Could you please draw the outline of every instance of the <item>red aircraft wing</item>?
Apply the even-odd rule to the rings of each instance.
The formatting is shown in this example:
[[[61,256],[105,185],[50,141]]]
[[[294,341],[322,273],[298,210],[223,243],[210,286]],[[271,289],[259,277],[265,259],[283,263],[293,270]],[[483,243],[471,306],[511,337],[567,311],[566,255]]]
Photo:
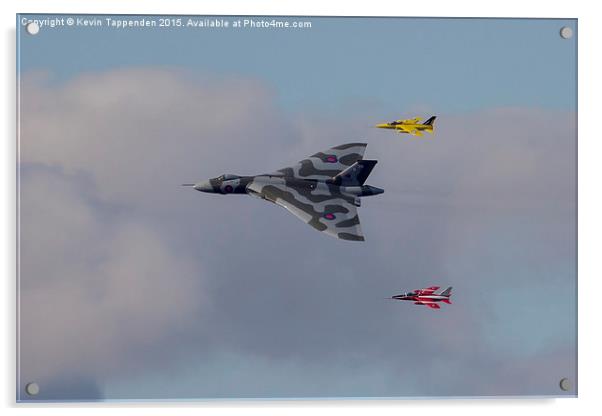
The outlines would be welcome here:
[[[437,304],[433,302],[425,302],[419,301],[414,303],[417,305],[424,305],[429,307],[433,309],[440,309],[440,306]]]

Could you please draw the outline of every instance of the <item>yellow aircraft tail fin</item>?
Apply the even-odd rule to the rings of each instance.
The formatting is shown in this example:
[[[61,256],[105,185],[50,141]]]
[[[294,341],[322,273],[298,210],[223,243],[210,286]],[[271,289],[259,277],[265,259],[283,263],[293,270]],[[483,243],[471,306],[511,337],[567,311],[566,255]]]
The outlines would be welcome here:
[[[434,122],[436,118],[436,116],[432,116],[423,123],[426,127],[424,130],[434,135]]]
[[[436,116],[432,116],[424,122],[423,125],[430,126],[434,126],[434,122],[436,118]]]

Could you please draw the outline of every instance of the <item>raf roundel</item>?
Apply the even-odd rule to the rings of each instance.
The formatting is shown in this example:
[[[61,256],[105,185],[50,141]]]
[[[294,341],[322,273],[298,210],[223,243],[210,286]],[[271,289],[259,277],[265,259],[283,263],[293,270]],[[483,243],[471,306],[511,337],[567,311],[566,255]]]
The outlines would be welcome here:
[[[326,158],[326,162],[329,163],[337,163],[338,161],[336,155],[328,155]]]
[[[331,213],[327,213],[323,216],[328,220],[333,220],[337,217],[333,214]]]
[[[231,193],[233,191],[233,187],[230,185],[226,185],[224,189],[226,193]]]

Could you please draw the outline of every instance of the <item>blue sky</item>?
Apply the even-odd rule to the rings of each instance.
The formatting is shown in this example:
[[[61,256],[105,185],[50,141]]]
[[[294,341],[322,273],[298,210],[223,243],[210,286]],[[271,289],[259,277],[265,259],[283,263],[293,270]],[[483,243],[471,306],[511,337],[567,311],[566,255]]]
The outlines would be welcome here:
[[[566,40],[557,35],[561,26],[570,25],[576,34],[576,20],[483,19],[303,18],[312,22],[312,28],[291,30],[261,29],[129,29],[117,30],[106,27],[44,29],[39,36],[21,36],[20,64],[22,71],[37,69],[49,70],[55,80],[62,81],[85,71],[99,71],[117,67],[144,66],[169,66],[257,78],[272,86],[279,101],[287,108],[317,108],[337,112],[341,103],[369,100],[382,109],[403,109],[413,105],[429,106],[444,112],[461,112],[496,106],[532,106],[557,109],[575,109],[576,39]]]
[[[574,395],[557,389],[560,377],[576,378],[576,121],[575,38],[563,41],[557,32],[566,24],[576,29],[574,20],[380,19],[312,18],[312,29],[282,31],[233,29],[131,30],[44,28],[34,37],[19,31],[21,256],[20,385],[32,379],[40,382],[40,400],[85,400],[230,397]],[[177,186],[225,173],[254,174],[278,169],[331,146],[363,140],[368,143],[366,157],[380,160],[367,183],[386,189],[382,195],[364,200],[359,212],[367,243],[351,245],[322,235],[278,207],[244,196],[205,195]],[[436,311],[382,299],[398,292],[434,285],[454,286],[453,304]],[[399,117],[438,115],[434,138],[420,140],[372,128],[373,123]]]

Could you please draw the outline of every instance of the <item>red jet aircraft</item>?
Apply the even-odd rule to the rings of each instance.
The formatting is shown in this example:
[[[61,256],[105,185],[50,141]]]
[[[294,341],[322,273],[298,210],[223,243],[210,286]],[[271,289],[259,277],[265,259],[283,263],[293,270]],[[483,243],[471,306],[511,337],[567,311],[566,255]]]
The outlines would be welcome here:
[[[450,299],[452,287],[449,287],[437,295],[435,292],[440,288],[437,286],[433,286],[424,289],[420,289],[403,294],[392,296],[391,299],[413,301],[417,305],[425,305],[433,309],[441,309],[437,302],[443,302],[451,305]]]

